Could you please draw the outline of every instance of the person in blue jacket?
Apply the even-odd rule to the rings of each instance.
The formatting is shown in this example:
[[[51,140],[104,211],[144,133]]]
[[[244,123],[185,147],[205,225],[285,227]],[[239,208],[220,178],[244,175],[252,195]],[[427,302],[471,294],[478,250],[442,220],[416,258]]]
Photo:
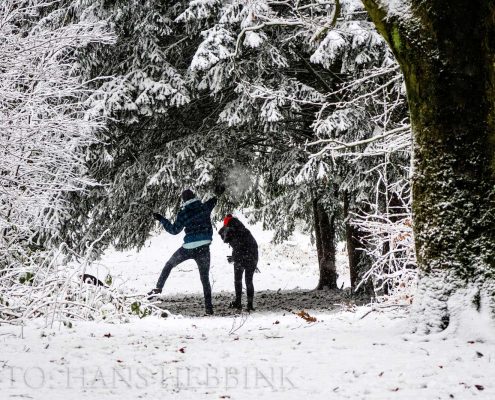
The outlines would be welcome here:
[[[153,217],[161,223],[166,231],[171,234],[176,235],[185,230],[184,244],[178,249],[166,263],[156,284],[156,288],[148,293],[150,296],[161,293],[171,270],[179,264],[192,258],[197,264],[203,288],[206,314],[213,315],[213,309],[211,295],[211,288],[209,279],[210,261],[210,246],[212,239],[213,231],[210,215],[217,202],[217,198],[214,197],[203,203],[200,201],[190,189],[185,189],[181,195],[183,203],[174,223],[157,213],[153,213]]]

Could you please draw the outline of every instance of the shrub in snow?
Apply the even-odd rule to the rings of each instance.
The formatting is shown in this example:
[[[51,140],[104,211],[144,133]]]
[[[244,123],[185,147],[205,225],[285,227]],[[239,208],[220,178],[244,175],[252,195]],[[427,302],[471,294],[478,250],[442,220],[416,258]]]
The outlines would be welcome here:
[[[68,216],[69,204],[67,194],[88,190],[96,184],[86,176],[85,148],[96,141],[95,132],[103,127],[104,120],[89,105],[91,96],[97,95],[82,79],[78,56],[86,47],[96,44],[108,44],[114,41],[106,22],[100,22],[92,16],[91,7],[80,13],[61,2],[50,2],[42,0],[19,1],[7,0],[0,3],[0,95],[2,99],[0,103],[0,145],[2,154],[0,160],[2,194],[0,204],[0,320],[11,321],[44,316],[50,320],[74,318],[91,319],[100,306],[107,303],[115,305],[113,315],[130,313],[127,299],[114,291],[101,288],[88,288],[78,277],[81,271],[74,271],[64,262],[62,252],[68,254],[72,251],[64,244],[58,248],[54,243],[60,240],[60,231]],[[91,255],[92,245],[79,255],[85,257]],[[66,23],[66,16],[75,14],[74,21]]]

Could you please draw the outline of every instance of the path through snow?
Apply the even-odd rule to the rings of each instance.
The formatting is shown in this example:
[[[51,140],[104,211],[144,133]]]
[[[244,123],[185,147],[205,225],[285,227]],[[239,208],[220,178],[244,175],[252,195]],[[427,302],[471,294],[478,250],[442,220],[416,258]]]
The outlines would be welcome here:
[[[324,311],[339,310],[346,307],[351,307],[356,304],[362,304],[366,303],[366,299],[357,299],[350,295],[349,291],[331,290],[293,290],[285,291],[279,290],[275,291],[267,290],[256,292],[255,303],[256,312],[297,312],[302,310],[317,311]],[[201,294],[194,295],[181,295],[165,296],[155,302],[156,305],[167,310],[173,314],[179,314],[185,316],[202,316],[204,313],[204,300]],[[220,316],[231,316],[239,313],[231,309],[227,306],[233,299],[233,294],[228,292],[214,293],[213,300],[215,315]],[[244,297],[242,305],[246,306],[246,300]]]

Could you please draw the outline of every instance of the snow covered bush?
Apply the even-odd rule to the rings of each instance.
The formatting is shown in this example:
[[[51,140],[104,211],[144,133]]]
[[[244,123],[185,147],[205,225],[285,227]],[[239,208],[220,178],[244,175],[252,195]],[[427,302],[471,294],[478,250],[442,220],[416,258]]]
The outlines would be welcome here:
[[[408,181],[394,182],[387,187],[387,182],[383,181],[384,176],[380,173],[381,177],[377,180],[381,196],[377,196],[374,203],[368,204],[367,212],[356,213],[352,218],[352,223],[362,234],[363,250],[372,260],[372,267],[365,272],[359,285],[365,284],[368,279],[372,281],[379,300],[410,304],[414,296],[417,280],[417,263],[415,254],[412,221],[410,186]]]
[[[62,255],[73,251],[64,244],[56,246],[60,239],[60,232],[68,217],[69,204],[66,195],[71,192],[80,192],[92,187],[96,183],[86,176],[86,148],[96,141],[95,132],[104,126],[105,120],[90,110],[88,99],[96,94],[81,77],[78,52],[96,43],[110,43],[114,40],[106,22],[94,18],[90,11],[74,16],[75,9],[60,1],[32,0],[28,1],[6,0],[0,4],[0,133],[0,189],[0,321],[45,316],[52,318],[87,317],[83,309],[97,309],[99,293],[81,299],[82,282],[78,274],[70,271]],[[86,251],[77,256],[84,256],[91,250],[85,243]]]

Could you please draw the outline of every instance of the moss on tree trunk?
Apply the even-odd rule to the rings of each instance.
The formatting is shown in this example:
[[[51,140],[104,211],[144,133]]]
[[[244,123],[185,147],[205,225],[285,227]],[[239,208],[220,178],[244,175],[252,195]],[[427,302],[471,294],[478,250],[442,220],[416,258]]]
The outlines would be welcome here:
[[[448,300],[458,288],[472,285],[493,298],[493,284],[495,272],[495,85],[495,2],[478,0],[428,1],[410,0],[409,16],[387,14],[386,1],[380,2],[385,6],[380,8],[375,0],[362,0],[378,29],[388,42],[401,66],[405,78],[414,137],[413,210],[417,258],[421,270],[420,289],[421,298],[435,298],[439,311],[427,324],[426,331],[445,328],[449,320]],[[418,299],[418,307],[428,308],[428,301]]]

